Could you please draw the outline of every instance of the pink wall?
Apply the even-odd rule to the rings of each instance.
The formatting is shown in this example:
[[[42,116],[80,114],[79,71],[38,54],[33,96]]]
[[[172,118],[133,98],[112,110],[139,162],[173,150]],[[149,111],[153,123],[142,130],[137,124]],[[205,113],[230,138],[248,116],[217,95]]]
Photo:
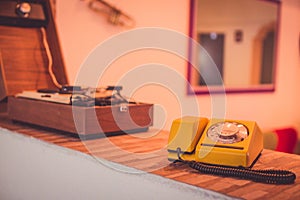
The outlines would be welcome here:
[[[299,46],[298,42],[300,29],[300,2],[296,0],[283,0],[282,5],[280,35],[278,55],[278,65],[276,75],[276,91],[272,93],[228,94],[225,98],[217,95],[212,97],[205,95],[194,98],[186,95],[186,84],[183,78],[186,74],[186,60],[165,52],[146,50],[131,53],[115,60],[111,65],[100,83],[104,85],[116,83],[127,72],[138,66],[153,63],[157,63],[167,66],[181,77],[176,77],[164,85],[151,84],[128,93],[138,100],[157,104],[155,115],[155,126],[168,129],[173,119],[185,114],[195,114],[196,107],[193,100],[199,101],[199,115],[209,117],[213,115],[211,109],[221,110],[211,101],[225,100],[226,112],[226,118],[237,119],[254,120],[258,122],[262,129],[267,129],[290,125],[300,127],[299,101],[300,97],[298,90],[300,90],[300,65]],[[57,2],[57,20],[58,30],[63,51],[69,79],[72,85],[75,80],[81,65],[93,49],[99,44],[118,34],[130,30],[124,28],[111,25],[107,23],[105,16],[99,15],[89,10],[85,1],[62,0]],[[183,0],[174,1],[170,0],[126,0],[122,1],[108,0],[113,4],[133,17],[136,21],[136,28],[149,27],[158,27],[167,28],[184,34],[188,34],[189,0]],[[173,76],[166,75],[163,79],[168,80]],[[176,91],[169,89],[176,84]],[[186,52],[187,46],[182,46]]]

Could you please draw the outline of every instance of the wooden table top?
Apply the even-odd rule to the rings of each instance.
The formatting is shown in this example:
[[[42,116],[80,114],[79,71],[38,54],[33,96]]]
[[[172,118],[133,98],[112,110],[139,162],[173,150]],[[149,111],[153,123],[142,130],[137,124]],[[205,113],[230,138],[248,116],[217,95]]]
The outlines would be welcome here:
[[[246,180],[209,175],[199,173],[185,165],[181,163],[170,163],[167,159],[167,152],[166,148],[168,136],[168,132],[151,130],[144,133],[137,133],[130,135],[122,135],[110,137],[105,137],[97,139],[82,141],[78,138],[66,133],[47,129],[16,122],[9,120],[6,114],[0,114],[0,127],[28,136],[36,138],[40,140],[94,156],[96,158],[104,159],[160,176],[195,186],[221,193],[230,196],[245,199],[300,199],[300,163],[300,156],[292,154],[288,154],[264,149],[261,156],[253,167],[255,169],[284,169],[293,171],[297,176],[295,183],[290,185],[277,185],[258,183]]]

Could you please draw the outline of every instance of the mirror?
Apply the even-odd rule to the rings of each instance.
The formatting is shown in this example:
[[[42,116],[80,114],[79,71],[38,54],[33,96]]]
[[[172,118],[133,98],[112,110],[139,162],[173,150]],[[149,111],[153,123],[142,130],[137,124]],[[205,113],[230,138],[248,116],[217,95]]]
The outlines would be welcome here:
[[[188,80],[192,87],[188,87],[189,93],[203,94],[208,93],[217,93],[225,89],[226,93],[247,92],[257,92],[274,91],[276,58],[276,54],[279,7],[279,1],[272,0],[191,0],[190,27],[190,37],[199,43],[201,48],[196,49],[190,45],[189,52],[192,61],[188,65]],[[213,61],[219,71],[222,78],[218,81],[203,76],[211,65],[205,63],[205,59],[203,59],[203,54],[208,54]]]

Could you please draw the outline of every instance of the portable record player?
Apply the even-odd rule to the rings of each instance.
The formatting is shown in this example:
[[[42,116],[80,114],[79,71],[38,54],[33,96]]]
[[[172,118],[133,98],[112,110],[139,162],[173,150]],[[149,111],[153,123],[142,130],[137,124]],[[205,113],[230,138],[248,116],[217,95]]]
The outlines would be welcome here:
[[[8,112],[11,119],[69,132],[79,134],[81,138],[92,138],[104,133],[108,135],[119,133],[129,133],[145,131],[152,125],[153,105],[151,104],[135,102],[125,98],[120,93],[120,87],[115,87],[111,86],[94,93],[92,97],[85,94],[92,88],[87,88],[67,93],[56,92],[24,91],[8,99]],[[95,91],[99,89],[92,89]]]
[[[50,1],[46,0],[34,1],[35,0],[19,1],[9,0],[11,1],[0,1],[0,44],[1,48],[0,55],[0,98],[1,106],[5,105],[9,116],[12,120],[24,122],[44,127],[52,128],[77,134],[83,137],[88,138],[98,134],[106,134],[124,132],[132,132],[145,131],[152,125],[153,111],[153,104],[135,102],[123,97],[120,92],[123,87],[115,86],[98,88],[94,88],[75,86],[68,86],[68,81],[66,77],[64,64],[57,35],[56,28],[53,18]]]

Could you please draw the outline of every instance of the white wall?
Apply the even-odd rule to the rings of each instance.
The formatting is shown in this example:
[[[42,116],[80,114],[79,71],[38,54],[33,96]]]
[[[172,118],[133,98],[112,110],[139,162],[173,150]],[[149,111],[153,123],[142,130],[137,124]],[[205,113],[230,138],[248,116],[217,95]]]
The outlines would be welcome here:
[[[263,129],[275,128],[292,125],[300,127],[300,115],[298,111],[300,107],[299,103],[300,97],[299,93],[300,81],[299,77],[300,73],[299,45],[300,19],[300,4],[298,0],[283,0],[281,10],[279,35],[278,66],[276,70],[276,91],[273,93],[228,94],[225,99],[218,95],[211,96],[205,95],[199,96],[195,99],[199,102],[200,111],[200,115],[209,117],[213,115],[215,111],[221,111],[224,104],[226,109],[226,118],[235,119],[256,120]],[[61,0],[57,2],[57,20],[58,30],[67,68],[69,79],[72,85],[75,80],[76,74],[79,70],[82,63],[96,45],[109,39],[117,34],[127,30],[127,29],[108,24],[105,17],[92,12],[84,1]],[[189,4],[189,0],[181,0],[177,1],[167,0],[162,1],[156,0],[126,0],[122,1],[112,0],[108,0],[113,4],[132,16],[136,21],[136,28],[147,27],[161,27],[171,29],[187,35],[188,31]],[[134,97],[145,102],[152,102],[160,105],[155,114],[155,125],[168,129],[172,120],[182,115],[182,109],[186,109],[186,113],[194,114],[197,109],[193,103],[194,98],[190,96],[186,96],[186,89],[185,80],[180,79],[176,80],[170,80],[171,84],[176,83],[177,87],[176,91],[172,93],[167,85],[163,86],[151,85],[141,88],[134,93]],[[187,65],[185,60],[169,54],[155,51],[142,51],[135,52],[118,59],[112,64],[101,83],[106,84],[115,83],[111,80],[116,80],[134,67],[140,65],[154,62],[164,64],[175,70],[175,72],[184,77],[186,74]],[[222,105],[215,105],[217,100],[225,101]],[[165,126],[161,125],[166,120]],[[165,79],[169,79],[166,75]]]

